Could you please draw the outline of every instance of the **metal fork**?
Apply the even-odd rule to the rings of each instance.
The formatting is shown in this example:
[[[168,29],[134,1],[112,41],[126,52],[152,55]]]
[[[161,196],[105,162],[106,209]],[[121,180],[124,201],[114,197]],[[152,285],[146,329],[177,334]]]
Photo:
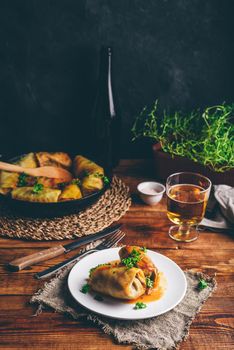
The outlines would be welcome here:
[[[53,266],[38,273],[33,276],[38,279],[42,279],[51,276],[62,268],[68,265],[73,262],[78,261],[82,258],[87,255],[95,252],[113,247],[116,244],[121,240],[122,240],[125,235],[122,231],[118,231],[106,239],[96,247],[92,249],[90,249],[83,253],[79,253],[73,257],[66,260]]]

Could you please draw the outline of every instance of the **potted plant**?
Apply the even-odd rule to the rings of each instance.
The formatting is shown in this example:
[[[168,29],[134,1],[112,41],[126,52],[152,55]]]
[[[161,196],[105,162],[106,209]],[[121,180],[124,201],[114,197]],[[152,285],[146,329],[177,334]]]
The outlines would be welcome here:
[[[145,107],[135,121],[132,130],[134,136],[132,140],[142,137],[150,138],[153,142],[153,151],[156,175],[159,179],[164,180],[171,174],[176,172],[185,171],[198,172],[210,178],[213,184],[218,184],[222,183],[234,186],[234,104],[231,105],[224,103],[220,105],[206,108],[202,111],[196,110],[189,113],[176,112],[172,113],[168,112],[159,113],[158,108],[158,101],[156,101],[151,109]]]

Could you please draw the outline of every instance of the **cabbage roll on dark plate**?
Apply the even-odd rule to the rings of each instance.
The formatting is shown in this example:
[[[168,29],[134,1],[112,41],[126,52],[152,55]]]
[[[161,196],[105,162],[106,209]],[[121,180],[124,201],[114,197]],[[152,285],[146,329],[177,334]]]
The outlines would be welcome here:
[[[83,195],[85,196],[101,190],[104,186],[104,184],[102,178],[101,178],[95,174],[91,174],[84,177],[81,182],[81,187]]]
[[[36,155],[37,160],[39,164],[39,166],[53,166],[62,167],[68,169],[71,167],[72,163],[72,161],[68,154],[63,152],[53,152],[55,153],[47,152],[37,152]]]
[[[80,155],[77,155],[74,160],[73,163],[74,172],[75,176],[80,178],[89,174],[94,174],[94,173],[102,175],[104,175],[104,169],[100,166],[94,162]]]
[[[59,200],[69,200],[78,199],[82,198],[82,194],[79,185],[74,182],[72,182],[63,188],[62,192],[59,198]]]
[[[94,291],[111,296],[115,298],[124,299],[128,300],[135,299],[139,297],[145,293],[146,289],[146,285],[145,278],[144,274],[142,270],[138,268],[133,268],[129,269],[123,266],[118,265],[114,264],[105,264],[107,265],[100,266],[94,269],[94,270],[91,274],[89,281],[89,284]]]

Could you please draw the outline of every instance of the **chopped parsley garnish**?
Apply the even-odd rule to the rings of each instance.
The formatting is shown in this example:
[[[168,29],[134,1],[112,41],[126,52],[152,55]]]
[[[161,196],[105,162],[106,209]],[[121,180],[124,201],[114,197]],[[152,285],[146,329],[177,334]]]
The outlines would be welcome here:
[[[108,177],[103,174],[97,172],[97,173],[94,174],[94,176],[99,178],[102,179],[103,183],[105,184],[109,184],[110,182],[108,178]]]
[[[133,249],[131,253],[127,258],[123,258],[121,261],[125,266],[129,268],[136,267],[138,262],[140,261],[141,257],[140,251],[139,253],[136,249]]]
[[[100,295],[96,295],[95,294],[94,299],[98,301],[103,301],[104,300],[102,296]]]
[[[26,179],[28,175],[24,173],[22,173],[19,175],[18,182],[17,186],[22,187],[26,186],[27,184],[27,183]]]
[[[203,279],[200,279],[198,285],[198,289],[201,290],[202,290],[208,287],[208,286],[207,282]]]
[[[146,247],[142,247],[139,249],[145,253],[147,252],[147,251]]]
[[[83,285],[80,291],[84,294],[87,294],[90,288],[91,287],[87,284]]]
[[[62,190],[70,183],[68,182],[62,182],[58,184],[58,188]]]
[[[42,191],[44,187],[43,184],[36,183],[33,187],[32,191],[34,194],[38,194]]]
[[[154,284],[154,281],[152,280],[148,277],[146,277],[146,284],[147,288],[153,288]]]
[[[134,307],[134,309],[137,309],[135,310],[140,309],[144,309],[148,306],[144,303],[142,302],[137,302]]]
[[[80,186],[81,183],[79,179],[73,179],[71,182],[71,184],[76,184],[74,185]]]

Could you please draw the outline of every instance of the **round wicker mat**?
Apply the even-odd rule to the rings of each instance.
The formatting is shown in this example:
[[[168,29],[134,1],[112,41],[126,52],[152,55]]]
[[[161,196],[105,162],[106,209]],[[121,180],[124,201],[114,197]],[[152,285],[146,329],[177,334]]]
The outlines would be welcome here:
[[[100,198],[97,202],[90,207],[82,211],[77,214],[49,219],[29,218],[18,217],[9,212],[3,207],[0,208],[0,235],[15,238],[22,238],[32,240],[55,240],[70,239],[86,235],[97,232],[103,229],[121,218],[129,208],[131,204],[131,199],[129,193],[129,189],[118,177],[114,176],[110,187]]]

